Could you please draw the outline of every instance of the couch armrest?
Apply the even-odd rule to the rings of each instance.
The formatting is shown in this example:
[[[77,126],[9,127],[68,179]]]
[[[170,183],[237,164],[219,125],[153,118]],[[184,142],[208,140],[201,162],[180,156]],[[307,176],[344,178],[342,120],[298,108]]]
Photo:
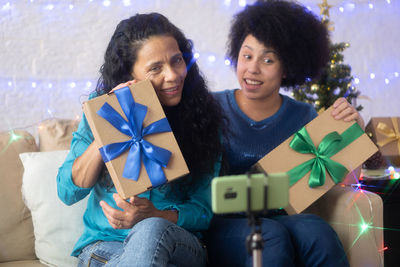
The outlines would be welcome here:
[[[383,266],[383,249],[384,245],[383,238],[383,204],[382,200],[377,194],[367,191],[354,189],[349,186],[337,185],[329,191],[306,210],[303,212],[312,213],[318,215],[328,222],[337,233],[347,254],[350,266]],[[361,227],[363,222],[371,227],[363,231]]]

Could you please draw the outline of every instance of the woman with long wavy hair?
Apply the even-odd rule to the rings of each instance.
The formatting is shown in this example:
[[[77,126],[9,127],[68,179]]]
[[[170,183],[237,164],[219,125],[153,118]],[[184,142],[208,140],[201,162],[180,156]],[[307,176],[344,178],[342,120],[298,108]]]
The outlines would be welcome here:
[[[97,146],[85,117],[74,134],[70,152],[60,170],[57,178],[58,194],[62,201],[70,205],[90,194],[84,218],[85,230],[75,246],[72,254],[80,259],[80,266],[99,264],[110,266],[204,266],[206,262],[206,253],[201,242],[201,231],[206,230],[212,217],[210,201],[210,180],[219,173],[222,152],[221,137],[223,121],[220,109],[207,89],[206,83],[193,59],[192,44],[177,27],[161,14],[151,13],[136,15],[119,23],[107,47],[96,90],[90,97],[92,98],[146,79],[151,81],[191,173],[186,177],[125,200],[118,195],[107,172]]]

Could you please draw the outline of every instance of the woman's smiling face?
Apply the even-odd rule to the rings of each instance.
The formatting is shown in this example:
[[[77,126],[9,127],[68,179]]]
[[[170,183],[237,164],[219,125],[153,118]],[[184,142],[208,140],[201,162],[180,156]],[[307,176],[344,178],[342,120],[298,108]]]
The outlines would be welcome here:
[[[243,93],[247,98],[254,99],[261,99],[269,96],[275,93],[279,93],[279,91],[284,74],[283,66],[276,52],[271,47],[266,47],[261,43],[252,35],[248,35],[243,42],[239,53],[237,65],[237,77]]]
[[[165,106],[176,106],[181,100],[184,82],[187,72],[186,65],[176,40],[170,36],[153,36],[144,42],[142,46],[137,53],[137,59],[133,67],[132,75],[135,80],[140,81],[147,79],[151,81],[160,102]]]

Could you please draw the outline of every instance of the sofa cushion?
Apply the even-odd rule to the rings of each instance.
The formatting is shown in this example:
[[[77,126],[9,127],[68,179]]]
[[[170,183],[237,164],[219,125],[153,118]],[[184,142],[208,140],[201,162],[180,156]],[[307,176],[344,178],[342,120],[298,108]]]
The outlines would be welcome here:
[[[22,201],[21,190],[23,167],[18,155],[23,152],[37,151],[37,147],[34,138],[27,131],[17,131],[0,133],[0,226],[0,262],[19,260],[27,260],[36,259],[34,252],[34,238],[31,214]]]
[[[35,239],[35,251],[37,256],[41,262],[53,266],[63,267],[77,265],[77,258],[70,256],[73,248],[83,231],[83,216],[87,203],[87,198],[71,206],[67,206],[58,199],[56,179],[58,169],[64,161],[68,151],[63,151],[56,151],[29,153],[19,154],[25,169],[23,177],[22,192],[26,205],[31,211],[33,220]]]
[[[39,126],[39,150],[43,151],[66,150],[70,148],[72,137],[72,132],[76,131],[79,121],[77,120],[69,120],[52,119],[42,122]]]
[[[39,260],[30,260],[28,261],[14,261],[10,262],[0,263],[0,267],[43,267],[47,265],[43,265]]]

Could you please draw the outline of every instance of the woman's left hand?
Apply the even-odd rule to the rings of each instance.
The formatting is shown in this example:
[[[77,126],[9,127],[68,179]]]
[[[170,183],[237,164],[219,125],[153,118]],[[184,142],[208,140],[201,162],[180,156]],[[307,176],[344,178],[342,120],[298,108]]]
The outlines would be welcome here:
[[[360,127],[364,129],[364,122],[357,110],[348,102],[345,98],[341,97],[334,102],[333,106],[333,110],[331,114],[336,120],[342,120],[347,122],[349,121],[356,120]]]
[[[109,205],[104,201],[100,201],[100,206],[102,207],[103,211],[111,226],[115,229],[128,229],[132,228],[135,224],[144,219],[151,217],[158,217],[160,211],[154,207],[153,203],[146,198],[132,197],[129,200],[129,202],[121,198],[117,193],[113,195],[115,201],[117,205],[121,210],[115,209]]]

